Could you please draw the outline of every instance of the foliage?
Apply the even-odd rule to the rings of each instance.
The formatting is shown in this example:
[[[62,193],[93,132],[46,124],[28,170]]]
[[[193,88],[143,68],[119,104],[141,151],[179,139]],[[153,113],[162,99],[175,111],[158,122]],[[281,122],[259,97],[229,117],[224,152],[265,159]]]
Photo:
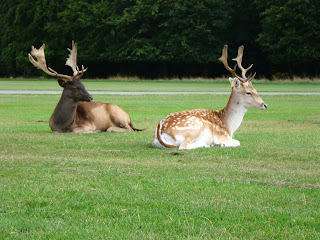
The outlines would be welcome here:
[[[245,65],[254,62],[257,73],[270,77],[273,73],[280,72],[314,75],[318,73],[320,53],[319,38],[319,1],[288,0],[284,1],[274,0],[270,1],[254,0],[237,1],[207,0],[202,1],[192,0],[188,1],[178,0],[121,0],[117,1],[107,0],[102,1],[74,0],[61,1],[47,0],[1,0],[0,5],[0,74],[8,76],[20,75],[25,76],[40,74],[30,65],[26,56],[32,44],[39,48],[42,43],[46,43],[46,55],[51,67],[60,71],[66,71],[63,63],[67,55],[66,49],[74,39],[79,45],[78,61],[90,67],[88,74],[95,76],[122,73],[143,75],[158,71],[165,77],[174,71],[179,75],[189,74],[215,77],[225,72],[217,60],[224,44],[230,44],[230,55],[235,55],[237,46],[244,44],[247,50],[244,60]],[[114,71],[110,70],[114,66]]]
[[[276,66],[277,66],[275,70],[288,72],[289,74],[298,73],[319,73],[320,63],[320,13],[318,10],[320,7],[320,2],[315,0],[289,0],[285,1],[277,0],[266,1],[260,0],[256,0],[259,12],[261,13],[261,21],[262,29],[257,40],[267,54],[271,62]]]
[[[82,59],[86,61],[91,61],[92,55],[96,56],[96,61],[119,62],[193,62],[206,63],[214,61],[218,58],[220,48],[225,39],[223,37],[225,31],[228,24],[229,13],[227,4],[220,0],[207,0],[202,2],[196,1],[175,1],[149,0],[147,1],[103,1],[95,3],[68,4],[67,8],[59,15],[65,29],[59,29],[59,32],[72,33],[74,36],[66,36],[66,38],[73,38],[77,40],[80,46],[90,46],[82,53]],[[69,24],[70,21],[76,24]]]

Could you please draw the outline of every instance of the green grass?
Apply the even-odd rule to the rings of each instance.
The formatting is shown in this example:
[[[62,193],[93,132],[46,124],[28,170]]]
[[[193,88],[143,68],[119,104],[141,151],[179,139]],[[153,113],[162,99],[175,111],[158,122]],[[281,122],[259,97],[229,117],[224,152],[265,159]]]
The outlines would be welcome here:
[[[151,144],[157,122],[171,112],[195,108],[221,109],[228,101],[228,95],[152,95],[132,96],[94,95],[96,101],[115,102],[131,115],[134,126],[138,128],[148,127],[145,132],[83,134],[53,134],[48,125],[48,120],[58,100],[59,95],[0,95],[0,239],[213,239],[320,239],[320,233],[320,118],[320,96],[262,96],[269,108],[264,111],[250,109],[235,136],[242,144],[237,148],[213,148],[184,151],[155,149]],[[297,90],[297,85],[288,87]]]
[[[191,92],[196,91],[203,92],[212,91],[230,91],[230,86],[229,81],[227,79],[211,80],[152,80],[154,81],[140,80],[133,81],[127,80],[121,80],[112,79],[107,81],[105,80],[88,80],[84,79],[83,82],[85,84],[88,91],[145,91],[149,92],[158,91],[168,92],[173,91]],[[253,83],[257,91],[284,92],[320,92],[320,81],[303,81],[294,83],[286,81],[274,82],[258,80]],[[0,90],[61,90],[61,88],[54,79],[0,79]]]

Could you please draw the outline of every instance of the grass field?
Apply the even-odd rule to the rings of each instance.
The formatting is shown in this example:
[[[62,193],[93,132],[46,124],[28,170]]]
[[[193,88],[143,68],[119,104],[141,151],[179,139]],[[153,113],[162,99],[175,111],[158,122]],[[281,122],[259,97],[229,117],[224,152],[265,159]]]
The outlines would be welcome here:
[[[196,79],[186,80],[158,80],[154,81],[128,80],[121,80],[111,79],[107,81],[97,80],[85,80],[81,81],[85,84],[88,91],[131,91],[162,92],[178,91],[187,92],[230,91],[230,86],[229,81],[225,79],[209,80]],[[268,81],[261,81],[259,80],[254,82],[254,85],[258,91],[275,92],[320,92],[320,81],[302,81],[294,83],[287,81],[279,81],[275,83]],[[0,90],[61,90],[61,88],[54,79],[0,79]]]
[[[196,108],[222,109],[228,100],[228,95],[152,95],[130,96],[102,95],[94,96],[97,101],[113,102],[119,105],[131,116],[134,127],[148,129],[144,132],[81,134],[53,134],[47,124],[60,95],[0,95],[0,239],[320,239],[320,95],[304,96],[292,95],[262,96],[269,107],[264,111],[250,109],[235,136],[242,144],[237,148],[212,148],[183,151],[158,149],[152,147],[153,132],[159,120],[172,112]],[[296,91],[319,91],[319,83],[287,83],[285,89]],[[190,90],[204,83],[206,91],[209,85],[222,91],[230,91],[230,86],[224,83],[209,83],[205,82],[190,82]],[[257,91],[274,91],[279,83],[256,83]],[[59,90],[56,82],[44,82],[34,81],[36,88],[44,83],[46,90]],[[16,89],[34,89],[28,84],[32,81],[20,81]],[[101,81],[103,86],[99,89],[85,82],[88,90],[104,90],[110,83]],[[179,91],[184,88],[176,81],[171,85],[170,90]],[[4,81],[0,81],[0,89],[13,89]],[[144,88],[141,81],[131,86]],[[161,89],[148,82],[149,88]],[[123,87],[130,84],[124,81]]]

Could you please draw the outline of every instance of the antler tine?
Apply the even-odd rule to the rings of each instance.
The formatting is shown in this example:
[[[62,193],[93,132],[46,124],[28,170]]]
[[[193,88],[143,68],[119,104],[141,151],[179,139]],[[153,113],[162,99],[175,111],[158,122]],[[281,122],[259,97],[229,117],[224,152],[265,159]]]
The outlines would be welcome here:
[[[69,56],[66,61],[66,65],[67,65],[71,67],[73,71],[73,75],[72,79],[74,80],[76,78],[81,78],[87,69],[87,67],[85,70],[83,64],[81,72],[79,68],[77,65],[77,45],[72,39],[72,49],[67,48],[70,53]]]
[[[228,45],[224,45],[224,48],[222,50],[222,56],[217,60],[219,60],[223,63],[225,67],[232,75],[232,77],[236,77],[240,80],[242,81],[246,80],[240,77],[236,74],[236,70],[237,64],[233,67],[235,68],[233,69],[230,67],[229,66],[227,61],[228,55],[227,51],[228,49]]]
[[[67,48],[67,49],[70,53],[69,56],[66,61],[65,65],[70,66],[72,68],[73,72],[73,76],[74,76],[78,75],[77,64],[77,45],[72,39],[72,49]]]
[[[256,75],[256,71],[253,75],[251,73],[250,76],[248,78],[247,80],[246,78],[246,82],[252,81]],[[252,75],[252,76],[251,77],[251,75]]]
[[[58,75],[58,73],[54,70],[52,68],[48,67],[48,70],[56,75]]]
[[[53,77],[67,79],[68,81],[72,81],[73,80],[71,77],[71,76],[60,74],[59,74],[55,71],[52,69],[47,67],[44,51],[45,47],[45,44],[44,44],[38,49],[36,49],[33,45],[32,48],[31,53],[28,54],[29,60],[35,67],[43,71],[47,74]],[[36,60],[32,57],[34,56],[37,60]]]
[[[233,76],[233,69],[229,67],[227,60],[228,56],[227,49],[228,49],[228,45],[224,45],[224,48],[222,50],[222,56],[217,60],[220,60],[224,65],[227,70],[232,73]]]
[[[247,79],[246,74],[248,70],[252,68],[253,64],[252,64],[247,68],[245,69],[242,65],[242,59],[243,55],[244,47],[242,44],[240,47],[239,45],[238,51],[238,55],[237,57],[232,59],[232,60],[236,61],[239,67],[239,68],[242,72],[242,77],[243,79]]]
[[[46,62],[46,60],[44,56],[44,52],[45,44],[44,44],[38,49],[36,49],[33,45],[32,48],[31,53],[28,54],[29,59],[32,64],[37,68],[41,70],[46,71],[47,67]],[[38,61],[35,60],[32,56],[33,55]]]
[[[77,77],[80,78],[82,77],[87,70],[89,68],[85,68],[85,70],[83,64],[82,66],[82,70],[80,71],[78,71],[78,73]]]

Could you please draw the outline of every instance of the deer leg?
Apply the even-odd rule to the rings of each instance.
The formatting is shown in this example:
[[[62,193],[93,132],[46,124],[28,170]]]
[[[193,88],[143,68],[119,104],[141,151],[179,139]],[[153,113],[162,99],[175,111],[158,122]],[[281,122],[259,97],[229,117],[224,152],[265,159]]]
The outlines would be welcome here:
[[[128,131],[131,132],[129,131],[134,131],[131,126],[127,123],[126,122],[123,126],[124,130],[125,128],[127,132]]]
[[[188,149],[188,147],[191,141],[191,139],[187,138],[185,138],[182,143],[179,147],[179,149]]]
[[[198,148],[209,147],[205,142],[198,140],[194,141],[194,138],[187,138],[189,137],[185,138],[179,148],[180,149],[194,149]]]
[[[225,147],[235,147],[240,146],[240,142],[238,140],[234,139],[231,139],[227,142],[225,142],[223,143]]]
[[[109,127],[106,131],[107,132],[126,132],[127,130],[123,128],[112,126],[113,127]]]
[[[216,137],[212,143],[211,142],[210,147],[235,147],[240,146],[240,142],[238,140],[234,139],[229,135],[227,134],[225,134],[219,137]]]
[[[110,132],[129,132],[134,131],[131,127],[128,122],[123,121],[121,122],[113,122],[113,126],[110,127],[105,131]]]
[[[87,127],[78,127],[76,128],[75,128],[71,131],[74,133],[93,133],[100,132],[102,131],[94,129]]]
[[[110,132],[125,132],[134,131],[130,128],[124,128],[113,126],[110,127],[105,131]]]
[[[211,144],[210,147],[223,147],[226,145],[222,143],[217,144],[215,143],[213,144]]]
[[[199,148],[210,147],[205,143],[200,141],[196,141],[194,142],[193,142],[188,145],[188,149],[194,149]]]

